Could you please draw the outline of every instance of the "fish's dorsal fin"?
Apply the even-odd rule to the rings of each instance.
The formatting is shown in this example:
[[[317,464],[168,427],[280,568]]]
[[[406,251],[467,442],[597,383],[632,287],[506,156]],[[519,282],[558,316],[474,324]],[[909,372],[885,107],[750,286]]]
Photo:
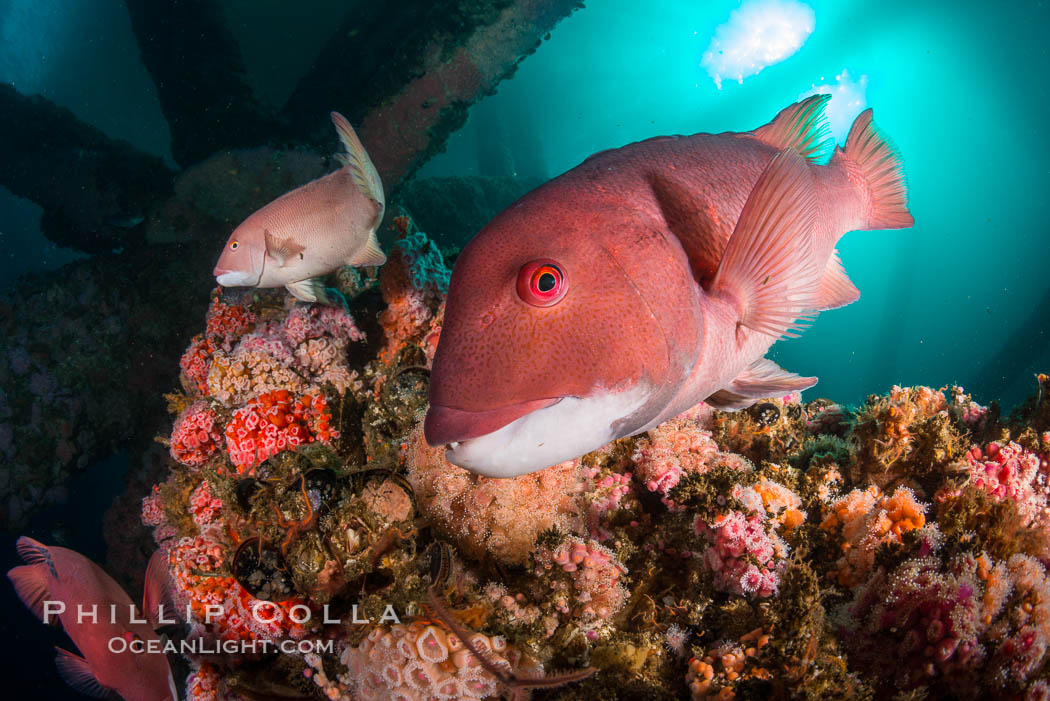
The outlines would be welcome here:
[[[818,294],[824,267],[812,252],[812,237],[816,207],[813,193],[813,180],[808,165],[797,152],[787,148],[774,157],[760,176],[750,194],[729,240],[709,289],[713,294],[724,295],[736,306],[739,314],[737,325],[776,337],[794,337],[819,305]]]
[[[158,618],[159,607],[163,605],[167,613],[173,613],[175,609],[172,591],[172,584],[168,568],[168,558],[166,552],[162,549],[158,549],[151,557],[146,570],[145,576],[142,609],[152,628],[157,629],[159,625]]]
[[[330,299],[325,291],[324,278],[318,277],[285,284],[286,289],[295,297],[303,302],[330,304]]]
[[[387,258],[380,247],[374,229],[369,235],[365,244],[360,250],[356,251],[348,262],[349,265],[361,267],[370,266],[378,266],[382,265],[386,262]]]
[[[358,137],[348,121],[340,113],[333,111],[331,117],[333,123],[346,150],[346,154],[337,154],[336,158],[343,164],[348,167],[355,184],[362,193],[378,205],[377,221],[382,219],[385,209],[385,197],[382,182],[375,167]]]
[[[32,538],[25,536],[21,536],[16,543],[16,550],[25,563],[29,564],[33,564],[51,561],[50,554],[46,546]]]
[[[849,278],[843,266],[837,250],[833,250],[821,278],[816,311],[824,311],[845,306],[859,299],[860,293]]]
[[[268,230],[264,230],[265,248],[265,252],[278,263],[279,267],[283,267],[294,260],[302,258],[302,254],[305,249],[302,245],[297,244],[290,238],[279,239]]]
[[[44,602],[50,598],[50,585],[48,581],[46,564],[40,563],[13,567],[7,574],[19,597],[39,621],[44,621]],[[48,623],[57,626],[57,616]]]
[[[818,94],[807,98],[782,110],[770,123],[756,129],[752,132],[758,139],[780,150],[789,149],[793,150],[811,163],[822,163],[833,151],[835,143],[824,111],[828,101],[832,98],[830,94]]]
[[[106,698],[112,690],[101,684],[87,661],[83,658],[62,648],[56,647],[56,654],[55,663],[60,677],[73,689],[83,694],[96,698]]]
[[[742,372],[725,388],[708,397],[705,401],[716,409],[725,410],[733,410],[745,408],[755,403],[758,399],[782,396],[793,392],[808,389],[817,383],[817,377],[805,377],[784,370],[773,362],[765,358],[760,358]]]

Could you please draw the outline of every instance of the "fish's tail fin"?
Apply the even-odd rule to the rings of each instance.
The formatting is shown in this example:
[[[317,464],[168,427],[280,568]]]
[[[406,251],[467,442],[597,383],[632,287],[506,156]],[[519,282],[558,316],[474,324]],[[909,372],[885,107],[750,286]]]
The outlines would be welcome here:
[[[907,205],[907,190],[901,157],[892,142],[874,125],[871,108],[862,112],[854,121],[841,154],[859,171],[869,189],[869,197],[865,229],[889,229],[908,228],[915,224]]]

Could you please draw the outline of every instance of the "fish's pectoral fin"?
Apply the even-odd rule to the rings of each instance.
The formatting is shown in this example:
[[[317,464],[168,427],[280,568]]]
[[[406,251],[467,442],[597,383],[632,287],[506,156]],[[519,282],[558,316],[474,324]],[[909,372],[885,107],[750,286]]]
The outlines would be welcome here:
[[[163,605],[167,612],[174,612],[175,608],[172,587],[172,583],[168,568],[168,559],[164,549],[159,549],[151,557],[146,570],[145,576],[142,609],[150,624],[153,629],[159,628],[158,618],[159,606]]]
[[[333,111],[330,116],[342,143],[346,150],[345,154],[338,154],[336,158],[348,168],[354,183],[364,195],[375,202],[378,207],[377,221],[382,219],[385,209],[385,198],[382,182],[375,167],[355,132],[347,120],[340,113]]]
[[[380,247],[374,229],[369,235],[365,245],[355,253],[347,262],[347,264],[360,267],[371,266],[378,266],[382,265],[386,262],[387,258]]]
[[[809,97],[782,110],[770,123],[756,129],[752,133],[760,140],[780,150],[791,149],[811,163],[821,162],[832,153],[835,143],[825,113],[825,107],[831,98],[831,94],[818,94]]]
[[[286,289],[295,297],[301,301],[315,303],[330,304],[330,299],[325,291],[324,278],[318,277],[285,284]]]
[[[112,690],[100,683],[87,661],[83,658],[62,648],[56,647],[56,655],[55,662],[60,676],[70,687],[83,694],[97,698],[106,698]]]
[[[859,299],[860,293],[849,278],[843,266],[837,250],[833,250],[821,278],[816,311],[824,311],[845,306]]]
[[[738,325],[776,337],[796,337],[819,305],[818,295],[824,264],[815,257],[812,248],[812,234],[815,224],[816,204],[814,200],[812,175],[807,164],[795,150],[784,149],[771,160],[752,189],[723,254],[717,271],[708,288],[713,295],[721,295],[738,309]]]
[[[784,370],[771,360],[760,358],[742,372],[725,388],[708,397],[705,401],[716,409],[725,410],[734,410],[749,407],[761,398],[780,397],[795,391],[800,391],[813,387],[817,382],[817,377],[805,377]]]
[[[264,231],[265,247],[265,252],[278,263],[279,267],[284,267],[288,263],[301,258],[305,247],[296,243],[290,238],[279,239],[268,230]]]
[[[44,621],[44,602],[50,598],[50,586],[48,581],[46,564],[41,563],[13,567],[7,574],[19,597],[38,619]],[[50,623],[57,626],[57,616]]]

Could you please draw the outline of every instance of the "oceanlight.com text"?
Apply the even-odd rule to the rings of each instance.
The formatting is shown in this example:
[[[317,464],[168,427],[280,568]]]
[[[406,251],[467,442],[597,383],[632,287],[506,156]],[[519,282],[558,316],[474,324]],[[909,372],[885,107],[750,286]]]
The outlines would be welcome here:
[[[286,654],[334,654],[334,640],[305,639],[301,640],[205,640],[200,638],[177,641],[155,639],[147,641],[135,638],[130,640],[123,636],[111,637],[108,643],[109,651],[113,653],[148,654],[214,655],[223,654],[268,654],[272,652],[278,652]]]

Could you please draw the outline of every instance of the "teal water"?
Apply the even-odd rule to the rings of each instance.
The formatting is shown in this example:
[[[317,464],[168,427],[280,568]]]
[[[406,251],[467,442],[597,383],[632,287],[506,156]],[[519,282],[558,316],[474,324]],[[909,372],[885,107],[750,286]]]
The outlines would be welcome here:
[[[639,4],[630,0],[602,0],[569,17],[493,96],[476,107],[466,128],[452,137],[447,152],[428,163],[420,176],[478,172],[478,143],[495,129],[505,135],[522,175],[555,176],[597,151],[660,134],[748,130],[762,124],[815,85],[831,83],[845,69],[854,80],[866,74],[866,104],[903,154],[916,226],[910,230],[849,233],[840,244],[842,258],[862,297],[850,307],[823,313],[802,338],[776,344],[772,356],[788,370],[820,377],[820,384],[806,394],[855,403],[894,384],[961,385],[985,402],[997,398],[1009,407],[1035,390],[1032,373],[1050,368],[1050,295],[1047,196],[1050,191],[1050,89],[1044,78],[1050,63],[1045,39],[1050,10],[1044,2],[944,3],[930,1],[852,2],[829,0],[811,2],[815,29],[796,54],[742,81],[725,80],[720,91],[699,62],[716,30],[740,3],[667,1]]]

